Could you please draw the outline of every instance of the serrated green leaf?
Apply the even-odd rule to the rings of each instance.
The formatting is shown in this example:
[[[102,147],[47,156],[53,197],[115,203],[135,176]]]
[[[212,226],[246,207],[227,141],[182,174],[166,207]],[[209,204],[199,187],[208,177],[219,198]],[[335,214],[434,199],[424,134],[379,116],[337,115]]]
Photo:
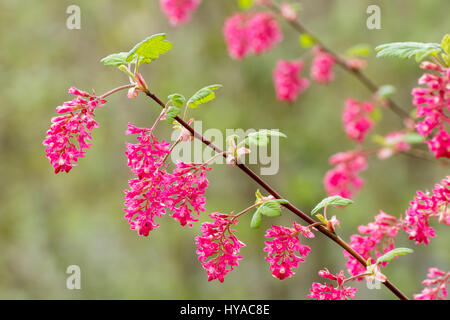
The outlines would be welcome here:
[[[187,103],[188,107],[192,108],[196,108],[197,106],[208,102],[214,99],[215,95],[214,90],[216,90],[222,87],[222,85],[218,84],[213,84],[215,85],[210,85],[203,88],[199,90],[190,98],[189,99]]]
[[[420,136],[418,133],[414,132],[409,132],[411,133],[407,133],[404,137],[403,140],[408,143],[413,144],[423,143],[424,141],[424,137]]]
[[[378,89],[377,93],[380,98],[385,99],[389,98],[391,96],[396,92],[396,88],[394,86],[390,85],[383,85]]]
[[[253,215],[253,216],[250,223],[250,227],[254,229],[256,229],[260,227],[262,219],[261,214],[260,212],[256,211]]]
[[[180,108],[176,106],[170,106],[167,110],[166,115],[166,119],[169,124],[171,124],[174,122],[174,118],[179,115],[180,111]]]
[[[388,262],[391,261],[397,256],[403,255],[414,252],[412,249],[406,248],[397,248],[388,252],[382,256],[377,259],[376,263]]]
[[[410,58],[414,56],[417,62],[421,61],[425,58],[431,55],[435,55],[442,50],[439,44],[435,43],[404,42],[395,42],[381,45],[376,47],[377,57],[384,57],[393,56],[405,59]]]
[[[183,95],[176,93],[169,95],[168,98],[172,103],[174,106],[178,107],[182,107],[186,100],[186,99]]]
[[[160,33],[148,37],[134,46],[128,53],[126,61],[130,63],[139,63],[140,64],[145,63],[149,63],[159,57],[159,55],[164,54],[174,47],[170,42],[166,40],[166,36],[164,33]]]
[[[304,48],[308,48],[314,45],[316,42],[315,38],[314,38],[310,35],[306,33],[301,33],[299,37],[299,42],[300,46]]]
[[[372,50],[370,46],[366,44],[358,44],[346,50],[346,56],[351,57],[366,57],[370,54]]]
[[[238,4],[241,10],[247,10],[252,7],[253,3],[253,0],[238,0]]]
[[[288,201],[284,199],[273,199],[275,200],[270,200],[263,203],[257,210],[260,214],[269,217],[276,217],[281,215],[281,204],[285,204],[289,202]]]
[[[443,38],[440,45],[443,50],[446,54],[450,55],[450,34],[445,34]]]
[[[286,138],[287,136],[281,132],[272,130],[263,129],[256,132],[253,132],[249,134],[248,135],[244,140],[245,145],[250,145],[263,146],[267,145],[269,141],[269,137],[273,136],[277,136]]]
[[[104,65],[109,66],[118,66],[127,64],[126,58],[128,54],[128,52],[121,52],[119,53],[114,53],[107,56],[100,60]]]
[[[324,199],[312,210],[311,215],[313,215],[318,211],[323,208],[330,206],[347,206],[353,203],[354,202],[350,199],[344,198],[340,196],[336,195],[334,196],[328,197]]]

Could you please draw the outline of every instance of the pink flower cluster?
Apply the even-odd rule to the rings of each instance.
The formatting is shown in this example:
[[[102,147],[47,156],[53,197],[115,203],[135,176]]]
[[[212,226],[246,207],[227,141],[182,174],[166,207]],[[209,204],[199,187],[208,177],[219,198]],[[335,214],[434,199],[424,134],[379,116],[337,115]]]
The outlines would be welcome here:
[[[56,111],[60,114],[66,114],[52,118],[52,124],[43,143],[46,148],[45,152],[47,157],[54,168],[54,172],[57,173],[64,171],[69,172],[81,156],[84,157],[86,151],[92,144],[87,141],[92,139],[91,135],[93,128],[98,127],[98,123],[94,120],[94,110],[103,105],[106,101],[100,98],[72,87],[67,93],[78,96],[71,101],[66,102],[61,106],[57,106]]]
[[[168,172],[164,161],[169,153],[169,143],[163,141],[159,142],[148,128],[138,128],[129,123],[126,134],[137,134],[138,144],[127,144],[126,154],[128,159],[128,165],[136,177],[128,181],[130,189],[125,191],[125,217],[131,225],[131,229],[137,231],[139,235],[148,236],[148,232],[160,226],[154,222],[155,217],[160,217],[169,210],[173,218],[179,221],[182,226],[188,225],[192,228],[192,222],[197,221],[197,217],[204,209],[205,201],[204,194],[208,185],[206,177],[206,171],[210,170],[207,165],[201,164],[178,162],[172,173]]]
[[[436,184],[434,189],[431,194],[427,190],[425,193],[421,191],[417,191],[415,198],[411,201],[408,209],[406,210],[402,228],[408,233],[411,240],[415,240],[416,244],[422,243],[427,244],[430,242],[430,238],[435,237],[435,230],[429,224],[429,219],[432,217],[438,217],[440,223],[445,223],[446,225],[450,225],[450,209],[449,205],[450,197],[450,176],[448,176],[439,183],[441,184]]]
[[[420,294],[414,294],[414,300],[444,300],[447,296],[447,291],[446,287],[450,282],[450,272],[445,272],[436,268],[429,268],[428,270],[427,279],[421,283],[426,286]]]
[[[312,79],[318,83],[322,84],[326,84],[333,80],[335,76],[333,70],[335,62],[334,56],[321,50],[321,49],[317,47],[313,49],[314,54],[314,58],[312,62],[310,73]]]
[[[246,245],[239,241],[234,234],[235,230],[231,229],[231,226],[237,224],[237,219],[229,215],[215,212],[209,215],[215,221],[212,223],[208,222],[202,223],[201,228],[202,235],[196,237],[198,259],[207,273],[209,281],[216,279],[223,283],[225,274],[231,271],[240,263],[237,262],[243,258],[239,253],[241,247]]]
[[[363,142],[367,133],[371,130],[374,125],[373,119],[372,121],[369,116],[374,110],[374,104],[371,102],[362,102],[355,100],[349,97],[346,101],[345,107],[342,116],[343,123],[348,137],[353,140],[359,143]]]
[[[274,82],[277,96],[278,100],[282,101],[286,101],[290,103],[294,102],[302,92],[306,90],[309,85],[309,80],[301,77],[301,73],[304,67],[304,64],[302,60],[296,60],[292,61],[280,60],[277,64],[275,69],[273,73]]]
[[[173,26],[177,26],[190,20],[192,14],[196,9],[201,2],[201,0],[160,0],[160,4],[163,11],[169,20],[169,21]]]
[[[273,276],[281,280],[288,278],[295,274],[292,270],[294,268],[298,268],[299,262],[303,262],[305,261],[303,257],[307,257],[311,247],[301,244],[299,237],[300,233],[307,238],[313,238],[314,236],[310,229],[294,222],[293,223],[293,228],[289,228],[282,226],[277,226],[273,225],[272,228],[267,230],[265,236],[267,238],[275,238],[270,241],[265,241],[266,246],[263,250],[267,252],[266,260],[269,262],[271,271]]]
[[[358,151],[347,151],[338,153],[330,157],[329,162],[331,165],[335,165],[336,167],[330,170],[325,174],[324,181],[325,190],[330,195],[339,195],[346,198],[352,198],[355,192],[357,192],[362,188],[364,181],[360,176],[359,178],[358,173],[368,168],[366,157],[363,153]]]
[[[355,297],[357,290],[356,288],[346,287],[344,285],[345,276],[344,275],[344,271],[342,271],[336,275],[332,274],[325,268],[324,270],[320,270],[318,274],[320,276],[337,282],[337,288],[330,284],[313,283],[311,288],[308,297],[313,300],[347,300]]]
[[[228,18],[225,22],[223,31],[229,54],[233,59],[241,59],[251,54],[257,55],[269,50],[279,43],[282,39],[281,29],[272,14],[264,12],[254,13],[255,14],[245,13],[238,13]]]
[[[410,150],[411,146],[408,142],[404,141],[406,133],[404,132],[393,132],[389,134],[384,138],[384,147],[379,150],[377,154],[379,159],[386,159],[396,153],[406,152]]]
[[[427,87],[420,87],[412,89],[413,103],[417,108],[417,117],[424,117],[422,121],[418,122],[416,126],[417,132],[421,135],[425,137],[433,136],[430,140],[426,141],[431,152],[433,152],[436,158],[445,157],[450,158],[450,135],[446,129],[446,125],[450,122],[450,68],[445,68],[440,65],[429,62],[423,62],[420,67],[434,73],[425,73],[418,81],[419,85],[424,85]]]
[[[362,225],[358,227],[358,232],[361,234],[355,234],[350,237],[350,246],[361,255],[364,259],[373,258],[377,258],[390,251],[395,248],[394,244],[394,240],[400,228],[400,224],[395,217],[391,216],[380,210],[380,213],[375,217],[375,221],[370,223],[366,226]],[[350,274],[356,276],[365,272],[366,268],[362,265],[352,256],[346,251],[344,251],[344,255],[348,258],[346,265]],[[385,262],[380,264],[384,267],[387,263]],[[359,278],[357,280],[359,281],[363,278]]]

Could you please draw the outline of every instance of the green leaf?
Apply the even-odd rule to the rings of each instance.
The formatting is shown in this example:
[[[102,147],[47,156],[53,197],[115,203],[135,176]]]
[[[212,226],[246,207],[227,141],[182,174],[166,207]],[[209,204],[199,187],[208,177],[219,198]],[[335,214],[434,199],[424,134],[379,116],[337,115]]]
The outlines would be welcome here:
[[[369,45],[365,44],[358,44],[346,50],[346,56],[351,57],[367,57],[371,52],[371,48]]]
[[[260,212],[256,211],[253,215],[253,216],[251,220],[250,227],[254,229],[256,229],[260,227],[262,219],[261,214]]]
[[[448,55],[450,55],[450,34],[446,34],[443,38],[440,45],[444,52]]]
[[[107,56],[100,60],[104,65],[109,66],[118,66],[127,64],[126,58],[128,54],[128,52],[121,52],[119,53],[114,53]]]
[[[214,90],[216,90],[222,87],[223,86],[219,84],[215,84],[203,88],[199,90],[188,100],[187,105],[191,108],[195,108],[199,105],[206,103],[214,99],[215,95]]]
[[[174,122],[174,118],[180,113],[180,108],[176,106],[170,106],[167,111],[166,114],[166,119],[169,124],[172,124]]]
[[[396,91],[396,89],[394,86],[390,85],[383,85],[378,89],[377,94],[381,99],[386,99],[393,95]]]
[[[178,107],[182,107],[186,100],[186,99],[183,95],[176,93],[169,95],[168,98],[172,103],[174,106]]]
[[[431,55],[436,55],[442,50],[439,44],[435,43],[404,42],[395,42],[381,45],[375,48],[377,52],[377,57],[384,57],[393,56],[405,59],[415,56],[417,62],[421,61],[425,58]]]
[[[256,132],[251,133],[244,139],[244,143],[248,145],[252,145],[263,146],[267,145],[269,141],[269,137],[272,136],[287,137],[286,135],[278,131],[263,129]]]
[[[322,223],[326,224],[328,223],[328,219],[327,221],[323,216],[324,215],[318,214],[316,216]]]
[[[408,248],[397,248],[388,252],[382,256],[378,258],[376,262],[377,264],[379,263],[392,261],[396,256],[404,255],[413,252],[413,250]]]
[[[281,215],[281,204],[285,204],[289,202],[288,201],[284,199],[274,199],[263,203],[257,210],[261,215],[264,215],[268,217],[276,217]]]
[[[148,37],[134,46],[129,52],[126,59],[127,63],[139,63],[140,64],[145,63],[149,63],[159,57],[159,55],[164,54],[174,47],[169,41],[165,40],[166,36],[164,33],[160,33]]]
[[[417,133],[415,132],[409,132],[411,133],[407,133],[404,137],[403,140],[408,143],[413,144],[423,143],[424,142],[424,138]]]
[[[238,0],[238,3],[241,10],[248,10],[253,4],[253,0]]]
[[[315,38],[314,38],[310,35],[306,33],[301,33],[299,39],[300,46],[304,48],[308,48],[314,45],[316,42]]]
[[[369,116],[374,122],[378,122],[382,117],[382,112],[381,108],[377,107],[373,110],[373,112],[369,114]]]
[[[347,206],[353,203],[353,201],[349,199],[336,195],[337,196],[326,197],[328,198],[323,199],[320,203],[316,205],[316,207],[312,210],[311,215],[313,215],[318,211],[323,208],[330,206]]]

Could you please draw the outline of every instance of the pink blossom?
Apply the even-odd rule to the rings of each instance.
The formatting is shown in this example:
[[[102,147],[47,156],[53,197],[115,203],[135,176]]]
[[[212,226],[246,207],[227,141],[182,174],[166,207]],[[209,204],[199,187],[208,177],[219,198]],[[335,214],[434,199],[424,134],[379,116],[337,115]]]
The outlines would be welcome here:
[[[289,61],[283,60],[279,60],[273,73],[275,87],[278,100],[282,101],[286,101],[291,103],[296,100],[301,93],[306,90],[309,85],[309,80],[301,77],[301,73],[303,69],[304,65],[302,60]]]
[[[359,234],[355,234],[350,237],[350,246],[364,258],[366,259],[370,258],[375,259],[390,251],[395,248],[394,244],[394,240],[400,228],[399,222],[395,217],[391,216],[380,210],[380,213],[375,217],[375,221],[370,223],[366,226],[362,225],[358,227]],[[346,265],[349,272],[354,276],[364,273],[367,269],[362,265],[351,255],[346,251],[344,251],[344,255],[348,258]],[[381,264],[384,267],[387,263],[385,262]],[[362,278],[358,278],[359,282]]]
[[[238,265],[238,261],[243,258],[239,254],[240,250],[245,244],[239,241],[234,234],[235,230],[231,229],[231,226],[237,224],[237,219],[230,215],[215,212],[209,215],[214,221],[213,223],[209,222],[202,223],[201,228],[202,235],[196,237],[198,259],[207,273],[209,281],[216,279],[223,283],[224,276]]]
[[[363,142],[367,133],[371,130],[374,125],[374,121],[370,119],[370,115],[374,110],[374,104],[371,102],[360,102],[351,98],[348,98],[342,115],[342,118],[346,133],[349,138],[358,142],[359,143]]]
[[[316,47],[314,50],[314,58],[312,62],[310,74],[312,79],[317,82],[321,84],[326,84],[333,80],[335,76],[333,70],[335,62],[334,56],[321,50],[320,48]]]
[[[161,9],[165,14],[169,20],[170,23],[174,26],[176,26],[189,21],[191,18],[192,14],[196,9],[201,2],[201,0],[160,0]]]
[[[345,278],[344,275],[344,271],[342,271],[336,275],[332,274],[326,269],[319,271],[319,276],[323,277],[330,280],[338,282],[336,288],[331,284],[313,283],[308,296],[311,300],[347,300],[355,297],[357,290],[356,288],[346,287],[344,286],[344,282]]]
[[[339,195],[346,198],[352,198],[355,192],[358,192],[364,184],[364,180],[358,176],[359,172],[367,169],[367,162],[366,157],[363,153],[356,151],[339,152],[331,157],[328,162],[332,165],[336,165],[336,167],[330,170],[325,174],[324,181],[325,190],[330,195]]]
[[[392,132],[387,135],[384,139],[384,147],[379,150],[377,154],[379,159],[385,159],[391,156],[396,153],[406,152],[410,150],[411,145],[404,140],[406,133],[404,132]]]
[[[405,213],[405,216],[402,227],[409,235],[409,239],[415,240],[416,244],[422,243],[427,244],[430,242],[430,238],[435,237],[435,230],[429,224],[429,219],[432,217],[437,217],[440,223],[445,223],[446,225],[450,225],[450,213],[449,209],[450,189],[450,176],[448,176],[439,183],[441,184],[436,184],[432,193],[428,192],[417,191],[416,195]]]
[[[281,3],[280,10],[282,17],[288,21],[294,21],[298,18],[298,14],[296,10],[292,4],[288,2]]]
[[[293,223],[293,228],[289,228],[282,226],[277,226],[273,225],[272,228],[267,230],[265,236],[267,238],[275,238],[270,241],[265,241],[266,246],[263,251],[268,252],[265,259],[269,262],[271,271],[273,276],[281,280],[288,278],[295,274],[292,270],[294,268],[298,268],[300,262],[306,261],[302,258],[307,256],[311,247],[301,244],[298,235],[300,233],[307,238],[313,238],[314,236],[310,229],[294,222]]]
[[[245,13],[238,13],[226,19],[223,31],[229,54],[233,59],[241,59],[251,54],[259,54],[271,49],[282,40],[282,34],[278,23],[270,13],[260,12],[255,14]]]
[[[424,85],[427,87],[420,87],[412,89],[413,103],[417,108],[417,117],[424,118],[416,124],[417,132],[424,137],[433,136],[430,140],[426,141],[431,152],[433,152],[436,158],[443,157],[450,157],[450,136],[446,128],[450,120],[448,113],[450,112],[450,68],[445,68],[437,64],[429,62],[423,62],[420,67],[434,73],[425,73],[418,81],[419,85]]]
[[[450,282],[450,272],[447,273],[436,268],[429,268],[428,270],[427,279],[421,283],[426,286],[420,294],[414,294],[414,300],[444,300],[447,296],[447,291],[446,287]]]
[[[71,101],[66,102],[62,105],[55,108],[59,114],[66,113],[66,114],[52,118],[52,124],[43,143],[46,148],[45,152],[47,157],[54,168],[54,172],[58,173],[62,171],[69,172],[81,156],[84,157],[85,151],[92,145],[87,141],[92,139],[91,133],[94,128],[98,127],[98,123],[94,119],[94,110],[102,106],[106,101],[100,98],[72,87],[67,93],[78,96]]]

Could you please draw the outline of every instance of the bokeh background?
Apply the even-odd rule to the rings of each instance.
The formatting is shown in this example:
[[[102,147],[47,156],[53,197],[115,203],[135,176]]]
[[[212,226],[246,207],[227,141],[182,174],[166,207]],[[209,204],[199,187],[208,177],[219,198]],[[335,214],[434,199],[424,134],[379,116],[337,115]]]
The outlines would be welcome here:
[[[192,228],[180,228],[177,222],[167,216],[160,219],[161,227],[147,238],[139,238],[123,218],[123,192],[131,175],[125,161],[125,130],[129,120],[139,126],[151,126],[160,109],[144,97],[129,101],[124,93],[112,96],[95,117],[101,126],[94,133],[93,147],[70,173],[55,175],[44,153],[43,140],[57,106],[71,98],[65,93],[71,85],[86,90],[94,89],[99,94],[126,83],[126,76],[112,67],[104,67],[98,60],[111,53],[128,50],[148,35],[165,32],[174,46],[173,51],[141,69],[152,91],[164,98],[170,93],[179,92],[188,96],[199,88],[212,83],[224,84],[215,102],[198,109],[194,115],[203,121],[204,128],[278,128],[289,137],[280,143],[280,170],[278,175],[265,178],[288,199],[306,212],[325,196],[321,180],[328,169],[327,158],[336,152],[351,149],[354,145],[345,136],[340,118],[345,98],[370,99],[370,93],[352,77],[340,69],[336,69],[336,80],[327,86],[312,85],[293,106],[276,101],[272,81],[272,70],[278,58],[293,59],[305,52],[298,44],[298,34],[283,24],[284,41],[269,53],[239,61],[232,61],[227,54],[222,34],[224,19],[238,10],[236,1],[204,0],[190,23],[177,28],[170,27],[156,0],[134,1],[62,1],[0,0],[0,247],[0,299],[305,299],[313,281],[318,281],[317,271],[325,266],[336,273],[345,267],[341,248],[320,235],[308,242],[313,251],[291,279],[280,281],[272,277],[264,257],[264,231],[273,223],[289,225],[294,217],[288,212],[276,220],[266,219],[259,231],[249,229],[250,216],[243,217],[237,229],[239,238],[248,245],[241,252],[245,258],[237,269],[229,274],[223,284],[208,281],[195,253],[194,236],[199,233],[199,223]],[[450,2],[446,0],[417,0],[377,1],[382,10],[382,30],[366,29],[366,7],[376,1],[348,0],[304,0],[300,16],[305,25],[331,47],[340,53],[357,43],[365,43],[371,46],[394,41],[438,42],[450,29],[448,17]],[[429,189],[447,174],[449,170],[433,163],[404,156],[396,156],[385,161],[370,159],[370,169],[362,174],[367,184],[355,198],[355,204],[342,211],[335,211],[343,226],[339,233],[347,240],[359,224],[368,224],[381,209],[394,216],[402,215],[417,189]],[[433,266],[446,270],[450,268],[449,236],[445,226],[436,225],[437,237],[427,246],[416,246],[401,232],[396,246],[414,247],[415,253],[397,260],[384,270],[389,278],[408,295],[421,291],[427,268]],[[209,175],[211,183],[207,195],[207,212],[241,210],[253,202],[256,185],[241,172],[224,165],[216,165]],[[373,53],[368,58],[367,74],[380,84],[392,84],[398,89],[394,99],[412,111],[410,91],[421,74],[414,60],[376,59]],[[73,264],[81,266],[82,290],[66,290],[66,267]],[[66,7],[74,3],[81,7],[81,30],[66,29]],[[397,129],[402,123],[387,109],[374,133],[383,134]],[[379,290],[369,290],[361,282],[357,299],[390,299],[394,296],[383,287]],[[161,125],[157,135],[169,139],[170,127]]]

